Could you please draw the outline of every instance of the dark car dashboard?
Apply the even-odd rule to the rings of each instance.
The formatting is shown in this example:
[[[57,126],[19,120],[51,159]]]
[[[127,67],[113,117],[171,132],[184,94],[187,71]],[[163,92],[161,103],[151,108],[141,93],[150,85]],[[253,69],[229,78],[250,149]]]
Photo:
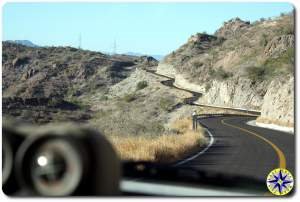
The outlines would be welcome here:
[[[72,124],[53,124],[45,126],[30,126],[10,121],[4,120],[3,124],[2,147],[3,158],[2,175],[2,186],[4,193],[10,196],[47,196],[52,197],[75,196],[189,196],[261,196],[266,192],[264,183],[256,180],[239,176],[222,175],[218,173],[209,172],[187,168],[180,168],[170,164],[161,164],[149,162],[120,161],[113,147],[105,137],[93,129]]]

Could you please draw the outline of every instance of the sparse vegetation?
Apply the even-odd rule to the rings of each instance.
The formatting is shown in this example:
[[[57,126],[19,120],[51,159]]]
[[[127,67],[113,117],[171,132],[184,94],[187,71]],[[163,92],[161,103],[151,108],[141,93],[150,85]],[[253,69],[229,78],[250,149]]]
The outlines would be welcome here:
[[[211,83],[206,83],[205,86],[205,91],[208,92],[211,87]]]
[[[276,58],[270,58],[265,61],[263,65],[264,65],[265,68],[271,72],[271,71],[277,74],[279,73],[286,72],[287,69],[288,71],[288,72],[292,73],[294,72],[295,56],[295,52],[294,48],[288,48],[285,52],[278,57]]]
[[[72,97],[67,100],[67,101],[71,103],[76,105],[77,106],[81,109],[84,110],[82,109],[87,109],[90,107],[81,100],[75,97]]]
[[[101,99],[99,100],[106,101],[109,99],[107,95],[103,95],[99,98]]]
[[[130,94],[126,94],[123,98],[123,100],[127,102],[131,102],[135,100],[136,98],[136,94],[132,93]]]
[[[137,83],[136,90],[140,90],[146,88],[148,85],[147,81],[141,81]]]
[[[262,66],[255,66],[251,67],[248,67],[247,69],[248,77],[253,83],[260,82],[266,79],[268,72],[266,68]]]
[[[282,29],[283,34],[287,35],[292,34],[294,34],[294,26],[292,25],[288,26],[287,26]]]
[[[252,80],[252,82],[257,83],[255,82],[260,82],[269,80],[277,76],[279,76],[283,74],[292,73],[294,72],[294,65],[295,61],[294,52],[294,48],[288,48],[288,49],[275,58],[274,57],[270,57],[263,62],[262,61],[261,65],[253,66],[247,68],[247,74],[248,78]]]
[[[218,80],[224,80],[228,79],[228,78],[233,76],[232,73],[227,72],[222,68],[224,67],[220,67],[216,70],[215,70],[211,68],[209,72],[209,73],[212,78],[216,78]]]
[[[193,67],[196,69],[198,69],[203,66],[203,63],[199,61],[193,61]]]
[[[267,35],[263,33],[261,38],[260,41],[260,45],[264,47],[267,45],[268,41],[268,36]]]
[[[159,104],[160,108],[165,111],[167,111],[171,109],[174,104],[174,103],[173,99],[169,98],[166,98],[164,97],[160,99]]]

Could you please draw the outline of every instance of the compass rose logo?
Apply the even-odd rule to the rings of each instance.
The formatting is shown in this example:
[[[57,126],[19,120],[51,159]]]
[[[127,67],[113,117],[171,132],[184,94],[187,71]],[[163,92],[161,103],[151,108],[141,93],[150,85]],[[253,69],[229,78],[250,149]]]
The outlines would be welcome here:
[[[288,194],[292,189],[294,184],[294,182],[293,177],[289,171],[285,169],[278,168],[273,170],[272,170],[267,177],[266,183],[269,190],[269,191],[275,195],[279,195],[279,196]]]

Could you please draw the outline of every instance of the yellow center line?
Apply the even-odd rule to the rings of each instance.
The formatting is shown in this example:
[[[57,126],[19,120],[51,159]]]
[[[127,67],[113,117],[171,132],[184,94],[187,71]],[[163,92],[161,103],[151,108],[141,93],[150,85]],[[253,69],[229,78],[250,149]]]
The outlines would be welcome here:
[[[221,122],[224,125],[231,127],[236,128],[240,130],[255,136],[259,138],[267,143],[274,149],[277,154],[279,161],[279,168],[281,168],[285,169],[286,167],[286,159],[284,154],[283,153],[274,143],[262,136],[257,133],[251,131],[237,126],[235,125],[230,124],[225,122],[224,120],[229,120],[227,119],[222,119]]]

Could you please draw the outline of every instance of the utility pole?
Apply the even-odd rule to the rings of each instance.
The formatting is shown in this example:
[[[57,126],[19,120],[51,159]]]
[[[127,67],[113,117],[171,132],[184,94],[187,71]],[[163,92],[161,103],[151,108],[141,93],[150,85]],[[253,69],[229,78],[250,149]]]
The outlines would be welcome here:
[[[78,49],[81,49],[81,33],[79,34],[78,43]]]
[[[114,39],[113,52],[113,54],[116,54],[117,50],[117,46],[116,39]]]

